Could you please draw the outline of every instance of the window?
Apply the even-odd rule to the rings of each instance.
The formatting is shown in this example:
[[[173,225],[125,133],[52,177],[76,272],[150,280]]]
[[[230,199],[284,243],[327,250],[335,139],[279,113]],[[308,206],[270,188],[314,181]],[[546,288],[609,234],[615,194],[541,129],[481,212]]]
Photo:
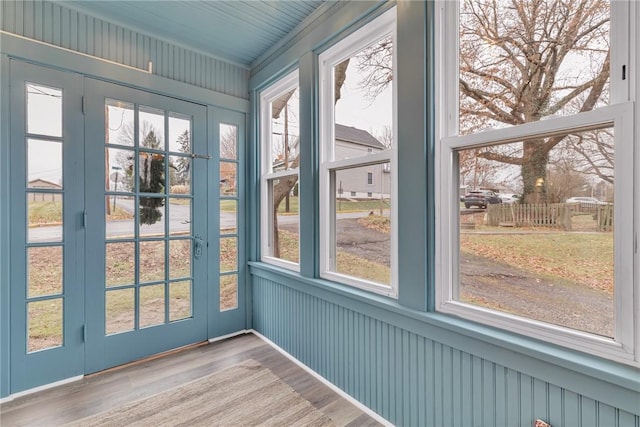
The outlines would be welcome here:
[[[355,286],[385,295],[396,296],[396,247],[395,167],[396,157],[395,128],[395,83],[393,79],[395,32],[395,8],[342,40],[320,55],[321,102],[320,119],[320,259],[321,277]],[[348,193],[352,195],[349,200],[342,196]]]
[[[262,252],[262,260],[299,271],[299,217],[298,206],[299,188],[298,184],[299,174],[299,103],[298,76],[297,71],[290,74],[262,92],[260,100],[261,110],[262,176],[261,184]]]
[[[583,7],[571,2],[539,5],[523,0],[508,3],[479,0],[466,0],[459,3],[444,2],[439,56],[441,60],[438,99],[442,101],[437,133],[442,137],[438,146],[436,220],[441,234],[438,240],[437,309],[446,312],[627,363],[639,363],[635,351],[633,252],[633,193],[633,106],[630,100],[628,68],[629,29],[621,17],[628,16],[628,3],[593,0]],[[449,55],[457,44],[459,55]]]

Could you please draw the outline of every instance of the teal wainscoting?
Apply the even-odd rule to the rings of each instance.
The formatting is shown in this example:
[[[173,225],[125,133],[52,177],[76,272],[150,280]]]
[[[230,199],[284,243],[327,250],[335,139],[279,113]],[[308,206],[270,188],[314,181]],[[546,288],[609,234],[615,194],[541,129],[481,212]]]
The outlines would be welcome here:
[[[148,70],[148,62],[153,61],[153,74],[173,80],[208,89],[239,98],[248,99],[248,86],[249,70],[245,68],[196,52],[181,47],[85,14],[56,3],[39,0],[33,1],[0,1],[0,30],[56,46],[143,70]]]
[[[640,427],[640,405],[635,414],[587,397],[576,390],[567,389],[484,358],[429,338],[432,327],[425,323],[423,335],[378,319],[380,308],[372,308],[373,315],[366,310],[354,310],[362,304],[349,304],[347,296],[343,305],[317,296],[303,290],[307,285],[280,284],[273,280],[277,275],[254,266],[252,270],[253,304],[253,328],[313,370],[395,425],[416,426],[532,426],[535,419],[540,418],[556,427],[565,426]]]

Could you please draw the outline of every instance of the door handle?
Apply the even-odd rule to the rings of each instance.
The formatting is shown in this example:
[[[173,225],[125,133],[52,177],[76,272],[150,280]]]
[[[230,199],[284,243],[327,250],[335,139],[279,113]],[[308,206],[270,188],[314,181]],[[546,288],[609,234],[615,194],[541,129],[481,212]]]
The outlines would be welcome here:
[[[204,243],[201,237],[195,236],[194,239],[194,255],[195,259],[199,259],[202,255],[202,251]]]

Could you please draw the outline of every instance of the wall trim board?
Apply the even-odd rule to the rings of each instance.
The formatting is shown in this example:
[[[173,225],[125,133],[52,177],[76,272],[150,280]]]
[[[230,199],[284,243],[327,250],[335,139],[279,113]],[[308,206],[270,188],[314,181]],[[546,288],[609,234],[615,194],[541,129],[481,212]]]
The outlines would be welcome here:
[[[9,59],[5,54],[0,54],[0,166],[0,396],[8,396],[10,388],[10,350],[9,346],[10,340],[10,298],[9,285],[11,275],[9,257],[10,250],[9,243],[10,223],[9,219],[10,207],[10,167],[11,161],[9,152],[10,131],[9,127],[10,119],[9,68]]]
[[[246,332],[251,333],[265,342],[280,353],[312,376],[358,408],[384,426],[389,427],[394,426],[390,422],[374,411],[319,374],[311,368],[297,359],[292,355],[265,336],[255,330],[252,329]]]
[[[249,100],[229,95],[151,74],[143,70],[85,54],[3,31],[0,31],[0,52],[9,57],[58,69],[82,74],[89,77],[136,88],[205,105],[211,105],[247,114],[249,110]]]
[[[323,280],[303,277],[296,273],[263,263],[251,262],[249,271],[253,276],[262,278],[339,306],[362,314],[423,337],[496,363],[569,390],[578,391],[588,397],[632,413],[637,413],[640,396],[640,370],[636,368],[556,346],[439,313],[415,311],[401,306],[394,300]]]
[[[325,15],[320,18],[310,15],[315,19],[314,23],[299,34],[292,35],[292,38],[270,56],[252,68],[249,84],[249,90],[258,89],[272,82],[272,77],[279,74],[282,69],[290,67],[298,61],[300,56],[309,51],[322,50],[322,46],[327,46],[331,41],[355,31],[371,19],[381,13],[396,5],[394,1],[355,1],[351,2],[340,3],[340,7],[331,8],[326,11]],[[366,17],[370,19],[362,19]]]

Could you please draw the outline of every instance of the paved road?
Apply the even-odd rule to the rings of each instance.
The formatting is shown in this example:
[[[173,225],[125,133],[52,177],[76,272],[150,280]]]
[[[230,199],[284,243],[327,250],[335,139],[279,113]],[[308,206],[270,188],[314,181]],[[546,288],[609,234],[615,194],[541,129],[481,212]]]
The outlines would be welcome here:
[[[171,233],[186,233],[190,231],[190,205],[183,205],[171,204],[169,208],[170,213],[169,218],[169,227]],[[45,227],[37,227],[29,229],[29,242],[40,242],[61,241],[62,226],[47,226]],[[106,224],[106,234],[107,238],[115,238],[119,236],[134,236],[134,221],[130,219],[120,220],[108,221]],[[161,220],[152,225],[142,225],[140,228],[141,235],[158,235],[164,233],[164,221]],[[236,227],[236,216],[234,212],[220,212],[220,225],[221,229],[228,229]],[[278,215],[279,224],[296,224],[299,220],[299,215]],[[338,215],[338,219],[351,219],[363,217],[368,215],[368,211],[360,212],[345,212]],[[117,200],[117,206],[133,214],[134,207],[132,200]],[[90,227],[94,218],[88,218],[88,223]]]

